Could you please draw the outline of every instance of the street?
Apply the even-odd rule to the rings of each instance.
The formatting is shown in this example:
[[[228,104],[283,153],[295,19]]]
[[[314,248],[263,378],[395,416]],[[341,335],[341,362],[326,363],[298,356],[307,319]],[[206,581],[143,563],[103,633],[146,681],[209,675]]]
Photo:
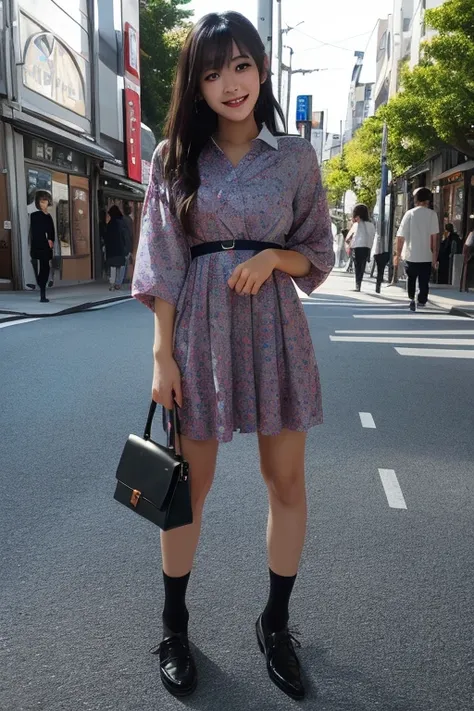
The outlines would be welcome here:
[[[325,424],[309,432],[307,449],[308,529],[304,554],[291,605],[291,624],[301,632],[299,654],[308,682],[308,696],[300,707],[322,711],[467,711],[473,709],[474,533],[474,319],[452,316],[437,308],[410,315],[406,301],[383,302],[365,293],[350,298],[325,288],[304,300],[320,370],[324,396]],[[184,706],[161,688],[158,657],[148,651],[160,643],[163,596],[158,529],[113,501],[115,470],[127,436],[144,430],[151,389],[153,321],[150,311],[130,300],[75,314],[0,324],[2,539],[0,618],[0,708],[4,711],[167,711]],[[190,636],[195,646],[199,677],[198,691],[183,704],[204,711],[281,711],[297,706],[271,683],[255,638],[254,624],[267,599],[268,579],[265,544],[266,493],[258,468],[257,435],[235,435],[231,444],[221,445],[215,483],[206,505],[201,542],[189,586]],[[163,441],[158,422],[154,435]]]

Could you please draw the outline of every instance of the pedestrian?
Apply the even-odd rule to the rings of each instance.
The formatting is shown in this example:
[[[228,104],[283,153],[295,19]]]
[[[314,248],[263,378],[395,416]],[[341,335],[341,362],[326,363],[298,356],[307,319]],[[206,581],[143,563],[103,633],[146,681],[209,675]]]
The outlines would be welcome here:
[[[124,270],[123,278],[121,284],[125,280],[126,282],[128,267],[132,261],[133,242],[134,226],[133,218],[131,216],[132,210],[128,202],[125,202],[123,209],[123,221],[126,228],[127,240],[127,252],[125,265]]]
[[[458,234],[455,231],[454,225],[450,223],[447,223],[444,230],[442,239],[439,247],[437,267],[438,275],[437,283],[442,284],[451,284],[451,256],[461,252],[461,241]]]
[[[35,195],[35,204],[37,211],[31,213],[30,222],[30,256],[37,283],[40,290],[40,303],[47,303],[50,301],[46,297],[46,288],[50,272],[50,262],[53,257],[53,247],[55,240],[55,229],[53,220],[48,210],[52,203],[51,194],[44,190],[38,190]]]
[[[461,290],[469,291],[469,287],[474,286],[474,220],[472,217],[469,222],[468,231],[468,235],[463,247],[463,271],[461,279]]]
[[[112,205],[108,212],[109,220],[106,228],[105,235],[106,265],[110,269],[109,284],[109,291],[120,290],[123,279],[123,271],[126,259],[126,254],[128,254],[127,229],[123,222],[122,213],[120,209],[117,205]]]
[[[375,228],[373,224],[370,220],[369,213],[367,206],[363,204],[358,204],[354,207],[353,214],[353,224],[346,238],[346,242],[353,251],[353,255],[356,287],[355,291],[360,292],[366,265],[370,260],[370,255],[375,235]]]
[[[280,689],[293,698],[304,698],[304,688],[292,634],[288,630],[289,605],[305,537],[306,509],[304,464],[306,432],[322,421],[319,377],[306,316],[292,280],[309,296],[326,278],[335,263],[329,215],[316,154],[309,141],[277,132],[277,113],[284,126],[283,112],[273,96],[269,64],[262,41],[252,23],[236,11],[205,15],[192,29],[181,53],[165,134],[167,138],[154,152],[131,293],[155,312],[153,400],[170,410],[177,402],[180,424],[182,454],[189,463],[194,524],[161,534],[165,602],[163,616],[163,638],[159,647],[161,678],[168,692],[180,696],[193,692],[198,678],[188,639],[188,611],[184,600],[200,532],[203,506],[213,480],[219,443],[230,442],[234,432],[258,433],[261,472],[268,489],[269,511],[267,534],[270,587],[268,603],[256,622],[257,641],[266,658],[269,676]],[[248,502],[243,484],[242,499],[231,504],[239,517],[245,517]]]
[[[417,279],[419,290],[417,301],[419,307],[425,307],[428,299],[431,270],[436,267],[438,252],[439,222],[436,214],[430,207],[432,199],[432,193],[427,187],[420,187],[413,192],[415,205],[413,209],[407,211],[403,217],[397,233],[396,266],[401,258],[406,262],[408,294],[410,301],[410,311],[415,312],[417,307],[415,301]]]
[[[384,273],[389,261],[390,255],[389,251],[387,251],[385,239],[377,231],[376,233],[371,254],[372,254],[377,270],[376,285],[375,290],[377,294],[380,294],[382,285],[384,278]]]

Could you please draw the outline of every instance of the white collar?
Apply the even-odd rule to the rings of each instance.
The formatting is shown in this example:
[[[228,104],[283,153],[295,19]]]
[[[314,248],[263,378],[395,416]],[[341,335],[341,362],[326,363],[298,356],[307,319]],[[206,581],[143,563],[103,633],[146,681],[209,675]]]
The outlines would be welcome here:
[[[260,139],[276,150],[279,148],[278,142],[278,138],[272,134],[265,124],[263,124],[262,128],[256,140]]]

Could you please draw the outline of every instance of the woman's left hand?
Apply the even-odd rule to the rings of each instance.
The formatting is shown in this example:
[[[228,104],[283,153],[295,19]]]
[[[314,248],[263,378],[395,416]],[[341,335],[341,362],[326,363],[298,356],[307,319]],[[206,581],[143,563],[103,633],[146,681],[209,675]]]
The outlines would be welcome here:
[[[275,250],[270,249],[266,249],[248,260],[237,266],[234,270],[228,282],[229,288],[234,289],[237,294],[246,295],[256,295],[265,281],[270,277],[277,264]]]

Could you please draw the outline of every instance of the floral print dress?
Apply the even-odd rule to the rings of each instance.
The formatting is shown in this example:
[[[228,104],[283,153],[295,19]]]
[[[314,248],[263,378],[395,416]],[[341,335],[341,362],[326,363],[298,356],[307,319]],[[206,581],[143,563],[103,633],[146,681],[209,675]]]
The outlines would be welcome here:
[[[156,296],[176,306],[174,356],[182,374],[183,405],[179,412],[181,433],[194,440],[216,439],[221,442],[231,441],[234,432],[276,435],[284,428],[303,432],[323,421],[320,382],[311,338],[304,310],[292,279],[288,274],[275,269],[256,296],[242,296],[230,289],[227,282],[236,266],[252,257],[254,252],[231,250],[205,255],[191,260],[190,247],[203,242],[236,239],[249,239],[275,243],[305,255],[311,262],[310,274],[293,280],[308,296],[326,279],[334,264],[333,240],[329,215],[316,155],[310,143],[297,136],[275,136],[264,126],[249,152],[235,167],[211,138],[198,159],[201,184],[192,210],[193,234],[187,236],[169,209],[168,192],[162,178],[161,161],[162,143],[155,151],[143,212],[141,232],[131,294],[153,310]]]

